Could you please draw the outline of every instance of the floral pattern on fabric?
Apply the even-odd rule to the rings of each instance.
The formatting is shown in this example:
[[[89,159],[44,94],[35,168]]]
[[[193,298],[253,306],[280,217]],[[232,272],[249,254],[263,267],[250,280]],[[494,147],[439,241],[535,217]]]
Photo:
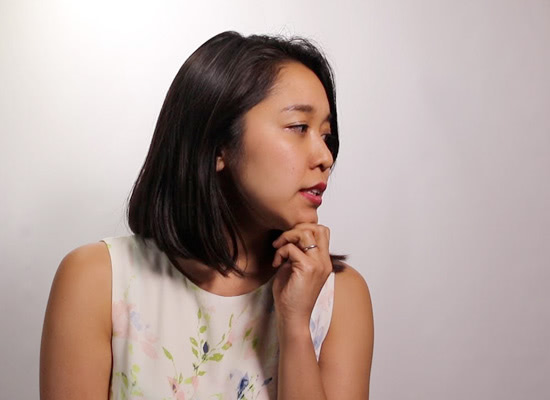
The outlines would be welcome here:
[[[111,257],[113,278],[112,327],[112,342],[113,364],[109,399],[207,400],[211,399],[276,400],[278,357],[279,353],[271,281],[251,292],[240,296],[226,297],[213,294],[198,287],[172,266],[167,257],[151,243],[133,235],[103,240],[108,246]],[[333,298],[333,275],[332,273],[320,292],[311,316],[310,329],[317,360],[330,323]]]

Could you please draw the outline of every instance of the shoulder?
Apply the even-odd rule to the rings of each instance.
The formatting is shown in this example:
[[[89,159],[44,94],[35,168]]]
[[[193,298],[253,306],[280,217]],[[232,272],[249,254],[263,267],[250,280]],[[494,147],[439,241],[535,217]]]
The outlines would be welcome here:
[[[342,312],[348,311],[348,306],[352,306],[352,308],[363,308],[363,309],[371,307],[371,300],[369,288],[366,281],[359,271],[348,264],[342,262],[345,268],[340,272],[334,274],[335,306]],[[343,305],[347,306],[342,308]]]
[[[335,273],[333,310],[330,326],[322,346],[319,363],[327,398],[341,398],[341,393],[346,393],[346,399],[368,398],[370,372],[373,352],[374,330],[373,315],[370,291],[364,278],[356,269],[343,262],[345,268],[341,272]]]
[[[105,270],[110,268],[110,259],[108,245],[104,242],[100,241],[83,245],[76,248],[67,253],[61,261],[60,266],[65,268],[69,267],[76,268],[88,268],[94,270],[101,269]]]
[[[99,242],[81,246],[69,252],[60,262],[52,282],[45,317],[43,332],[45,338],[63,337],[65,332],[81,330],[89,334],[101,335],[103,337],[110,337],[111,331],[111,265],[109,253],[105,243]],[[78,322],[77,326],[72,324]],[[82,316],[87,316],[83,320]]]
[[[99,313],[104,321],[109,321],[106,311],[110,311],[111,271],[111,259],[106,243],[98,242],[80,246],[66,254],[60,263],[52,283],[48,308],[55,307],[55,310],[47,310],[56,315],[56,310],[60,312],[68,308],[79,307],[85,308],[89,312]]]
[[[100,398],[107,390],[110,375],[111,357],[110,341],[111,337],[111,266],[109,252],[105,243],[99,242],[81,246],[71,251],[62,259],[54,277],[44,319],[40,356],[40,387],[41,399],[60,399],[80,397],[82,393],[87,393],[88,398]],[[86,380],[79,379],[86,375]]]
[[[89,290],[110,287],[111,273],[111,261],[109,251],[105,242],[98,242],[83,245],[74,249],[65,255],[60,264],[56,272],[52,286],[60,287],[64,287],[70,282],[72,286],[78,286],[78,289]]]

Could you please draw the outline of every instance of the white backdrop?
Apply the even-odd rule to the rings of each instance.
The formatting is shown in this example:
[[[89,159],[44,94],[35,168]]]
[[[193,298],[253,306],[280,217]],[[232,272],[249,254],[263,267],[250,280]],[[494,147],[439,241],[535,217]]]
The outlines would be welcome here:
[[[59,1],[1,0],[0,5],[0,217],[1,287],[0,294],[0,392],[2,400],[38,398],[38,365],[41,328],[51,282],[62,256],[77,246],[127,232],[123,214],[125,201],[143,161],[164,96],[179,67],[195,48],[213,35],[229,28],[244,33],[300,34],[317,40],[328,54],[336,72],[342,150],[320,213],[320,223],[331,227],[331,251],[351,254],[349,262],[367,278],[373,300],[376,334],[370,398],[387,400],[550,399],[550,293],[550,2],[546,0],[472,1],[406,0],[321,2],[308,0],[258,1]]]

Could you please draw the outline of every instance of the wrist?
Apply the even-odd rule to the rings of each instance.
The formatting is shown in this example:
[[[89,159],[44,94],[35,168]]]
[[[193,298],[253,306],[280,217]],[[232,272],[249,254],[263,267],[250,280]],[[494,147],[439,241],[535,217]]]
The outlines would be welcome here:
[[[309,323],[301,322],[294,322],[280,320],[277,325],[279,342],[282,343],[290,341],[294,342],[297,341],[311,341],[311,335],[309,327]]]

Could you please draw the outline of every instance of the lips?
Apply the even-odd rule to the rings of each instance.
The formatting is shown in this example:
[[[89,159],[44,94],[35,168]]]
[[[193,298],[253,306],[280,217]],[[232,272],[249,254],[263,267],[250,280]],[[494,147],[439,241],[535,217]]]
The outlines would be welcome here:
[[[326,189],[327,185],[323,182],[319,182],[319,183],[311,187],[300,190],[301,194],[307,198],[311,202],[317,206],[320,206],[322,202],[322,194]]]
[[[299,192],[306,198],[311,202],[317,206],[320,206],[322,202],[322,196],[313,194],[311,191],[307,190],[303,190]]]
[[[315,185],[311,187],[303,189],[301,190],[304,191],[312,191],[316,192],[317,195],[321,196],[326,189],[327,188],[327,184],[323,182],[320,182]]]

